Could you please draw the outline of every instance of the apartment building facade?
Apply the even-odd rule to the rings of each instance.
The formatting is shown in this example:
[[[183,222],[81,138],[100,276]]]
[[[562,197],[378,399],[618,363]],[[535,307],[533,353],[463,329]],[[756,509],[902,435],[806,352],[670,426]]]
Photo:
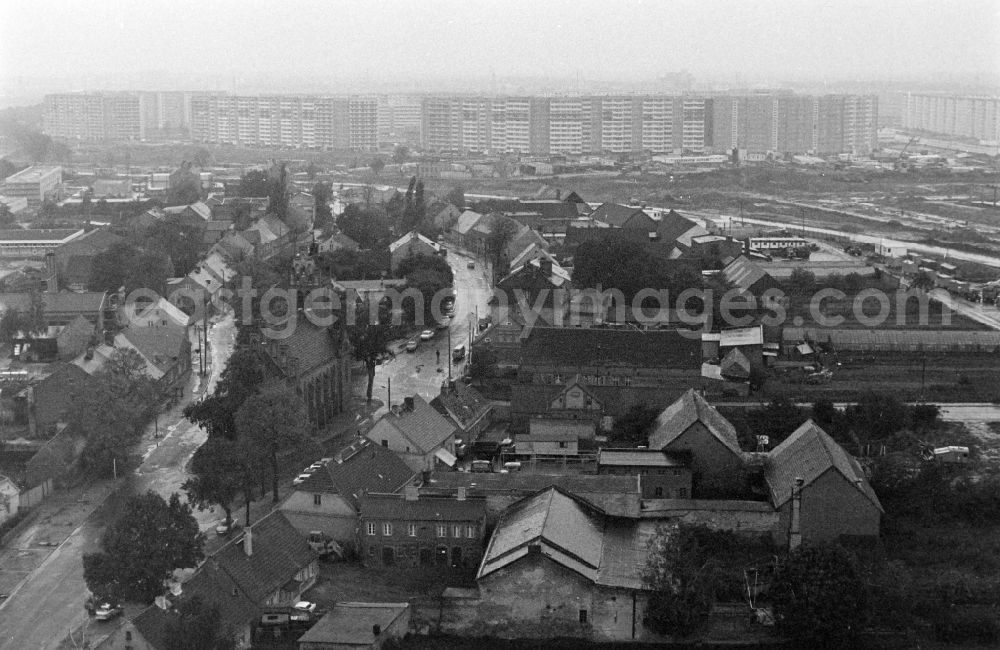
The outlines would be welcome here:
[[[45,199],[53,192],[62,181],[62,166],[36,165],[27,168],[8,177],[4,180],[0,194],[13,198],[24,199],[29,210],[38,210]]]
[[[60,93],[46,95],[44,100],[43,129],[48,135],[84,141],[136,141],[155,140],[169,137],[186,138],[190,112],[190,93],[180,92],[96,92],[92,93]]]
[[[240,145],[368,151],[375,150],[377,143],[377,99],[373,97],[310,95],[232,95],[221,93],[194,93],[191,100],[191,138],[197,142],[223,143]]]
[[[974,138],[986,142],[1000,142],[1000,98],[983,96],[967,96],[930,93],[908,93],[906,97],[902,124],[904,128],[924,130],[944,134]]]
[[[757,153],[774,152],[867,153],[877,146],[877,100],[875,96],[838,95],[834,96],[804,96],[788,94],[735,95],[731,96],[648,95],[539,97],[432,96],[424,98],[422,106],[423,147],[440,151],[481,151],[528,153],[537,155],[626,154],[641,152],[686,154],[727,153],[736,148]]]

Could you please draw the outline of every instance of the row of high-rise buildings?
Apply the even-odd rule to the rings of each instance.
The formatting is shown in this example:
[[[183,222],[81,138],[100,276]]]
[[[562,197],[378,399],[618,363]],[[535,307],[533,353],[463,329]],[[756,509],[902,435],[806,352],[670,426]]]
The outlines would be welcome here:
[[[903,128],[922,130],[943,134],[972,138],[984,142],[995,143],[1000,141],[1000,98],[996,97],[960,95],[936,93],[908,93],[906,97],[902,122]]]
[[[52,136],[89,141],[141,141],[171,139],[188,139],[191,110],[191,94],[182,92],[100,92],[96,93],[63,93],[46,95],[44,100],[43,131]]]
[[[650,153],[721,153],[738,149],[754,153],[868,153],[877,146],[878,103],[876,96],[858,95],[803,96],[788,93],[727,95],[509,96],[431,95],[335,96],[329,95],[236,95],[200,92],[192,93],[108,93],[47,95],[45,125],[51,135],[90,140],[148,140],[177,120],[193,141],[242,145],[374,151],[379,143],[408,143],[431,151],[549,154]]]
[[[738,149],[756,153],[838,153],[845,152],[868,153],[877,147],[878,102],[875,96],[848,95],[804,96],[789,94],[679,96],[649,95],[550,97],[429,96],[422,100],[421,145],[432,150],[518,152],[541,154],[633,153],[720,153]]]

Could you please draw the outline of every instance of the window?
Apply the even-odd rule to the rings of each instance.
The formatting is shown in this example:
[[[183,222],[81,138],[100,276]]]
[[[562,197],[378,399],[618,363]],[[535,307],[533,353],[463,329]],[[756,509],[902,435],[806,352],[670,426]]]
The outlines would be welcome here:
[[[586,624],[588,620],[588,613],[586,609],[579,609],[579,622],[582,624]]]
[[[462,537],[462,527],[459,525],[454,525],[453,528],[453,537],[458,538]]]
[[[655,487],[654,494],[655,497],[659,498],[663,496],[663,488],[658,486],[659,487]]]
[[[437,527],[437,537],[442,538],[447,536],[447,526],[440,523]]]
[[[566,448],[566,442],[562,441],[561,440],[558,444],[559,448],[562,449]]]
[[[469,525],[466,529],[467,538],[472,539],[476,538],[477,527],[474,525]]]
[[[407,529],[407,533],[409,537],[416,537],[417,533],[417,528],[416,524],[408,524]]]
[[[367,525],[367,532],[369,536],[374,536],[376,533],[376,526],[374,522],[369,522]]]
[[[388,440],[386,439],[382,439],[381,441],[381,445],[384,447],[388,448]]]
[[[687,498],[688,494],[688,492],[687,488],[679,488],[678,491],[678,497],[683,498]]]
[[[673,472],[673,476],[678,477],[681,475],[681,471],[678,469],[674,469]]]
[[[386,536],[391,536],[393,531],[392,528],[392,524],[390,523],[383,523],[383,535]]]
[[[314,494],[313,497],[313,502],[315,506],[320,506],[321,504],[321,494]]]

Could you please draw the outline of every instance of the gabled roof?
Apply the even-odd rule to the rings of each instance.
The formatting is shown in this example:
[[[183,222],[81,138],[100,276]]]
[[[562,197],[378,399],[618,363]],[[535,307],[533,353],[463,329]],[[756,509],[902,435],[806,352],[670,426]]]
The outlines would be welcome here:
[[[431,248],[436,252],[440,250],[440,245],[416,231],[411,231],[390,244],[388,250],[392,253],[404,246],[410,245],[415,240],[420,242]]]
[[[730,351],[721,361],[720,365],[722,375],[732,377],[746,379],[750,377],[751,363],[738,347],[734,347]]]
[[[700,422],[721,442],[738,456],[742,456],[735,429],[730,422],[726,419],[700,395],[693,389],[689,389],[677,400],[661,412],[656,421],[655,427],[649,438],[649,444],[651,448],[663,449],[695,423]]]
[[[453,387],[445,385],[440,394],[433,398],[430,404],[440,413],[449,417],[463,430],[467,429],[492,411],[492,404],[473,388],[464,382],[457,381]]]
[[[167,647],[168,640],[169,625],[179,615],[174,612],[168,612],[155,605],[151,605],[138,614],[130,621],[145,641],[153,648],[159,649]]]
[[[453,496],[421,496],[414,500],[407,500],[404,494],[366,494],[360,498],[360,517],[369,519],[473,522],[482,520],[486,512],[486,500],[482,497],[467,497],[460,500]]]
[[[525,273],[540,273],[542,269],[542,258],[551,261],[551,272],[546,279],[552,286],[557,288],[567,285],[571,282],[571,274],[558,264],[551,255],[543,251],[539,251],[540,255],[511,270],[505,278],[499,283],[502,285],[509,279]]]
[[[620,204],[612,203],[603,203],[594,210],[590,215],[591,218],[608,224],[613,227],[620,228],[631,218],[637,213],[644,213],[641,208],[625,206]]]
[[[480,219],[482,219],[484,215],[470,210],[466,210],[459,216],[458,220],[453,229],[459,234],[464,235],[473,229]]]
[[[791,498],[795,479],[803,478],[805,488],[829,470],[840,473],[848,483],[858,490],[881,511],[882,507],[876,495],[865,477],[863,470],[856,460],[810,419],[804,423],[779,445],[769,452],[765,470],[765,478],[768,484],[774,506],[780,507]]]
[[[657,233],[661,243],[678,243],[690,249],[693,238],[710,234],[707,230],[693,221],[682,216],[671,209],[669,212],[662,216],[657,228]]]
[[[219,566],[255,604],[264,604],[270,595],[279,590],[301,570],[314,560],[316,556],[303,536],[292,525],[280,510],[275,510],[256,522],[239,538],[228,543],[208,558],[205,562],[217,562]],[[247,555],[244,546],[248,534],[252,537],[251,554]]]
[[[342,449],[331,462],[317,470],[296,489],[299,491],[316,493],[339,494],[357,508],[361,494],[370,492],[381,493],[390,493],[398,491],[413,478],[414,473],[396,454],[364,437]]]
[[[252,244],[244,237],[243,233],[230,231],[225,234],[215,245],[211,250],[219,253],[223,256],[229,258],[237,258],[252,255],[254,248]]]
[[[413,399],[413,408],[393,409],[382,417],[373,428],[372,433],[380,426],[389,426],[395,429],[414,445],[417,450],[422,453],[428,453],[440,446],[451,436],[455,433],[455,426],[428,404],[419,394],[414,394]]]
[[[137,345],[127,338],[123,330],[115,335],[112,346],[104,343],[95,347],[87,358],[88,354],[84,353],[75,358],[72,363],[91,375],[101,370],[111,357],[115,354],[116,350],[125,349],[131,349],[138,353],[146,365],[144,371],[152,380],[158,380],[164,376],[164,369],[170,365],[155,362],[140,350]]]
[[[144,327],[148,324],[159,326],[170,324],[186,326],[191,318],[177,307],[166,299],[161,297],[157,302],[139,306],[136,302],[126,302],[121,309],[122,317],[126,323]]]
[[[323,241],[323,244],[333,250],[341,249],[358,250],[360,249],[359,244],[354,240],[345,234],[339,231],[336,231]]]
[[[191,598],[197,596],[205,603],[211,603],[219,608],[221,626],[237,630],[249,623],[253,623],[260,616],[262,603],[258,603],[222,568],[221,564],[210,557],[182,586],[181,598]]]
[[[182,354],[186,353],[187,333],[187,327],[169,322],[165,325],[153,326],[132,325],[123,329],[118,336],[123,337],[150,363],[156,366],[161,376],[167,372],[180,358]]]
[[[755,264],[745,256],[741,255],[724,267],[721,272],[722,276],[729,282],[739,289],[748,290],[754,285],[762,279],[768,277],[767,273],[759,266]]]
[[[106,228],[99,228],[86,233],[56,248],[56,255],[61,256],[80,255],[93,256],[106,250],[114,244],[122,242],[123,239]]]
[[[557,487],[549,487],[512,505],[501,515],[488,545],[477,575],[480,579],[527,555],[531,546],[539,546],[543,555],[595,582],[601,562],[604,524],[602,511]]]
[[[329,362],[339,356],[341,331],[313,323],[311,319],[300,316],[297,320],[293,331],[288,337],[280,340],[273,350],[270,346],[264,346],[263,351],[282,375],[293,372],[304,373]],[[287,369],[282,369],[280,346],[287,346],[287,358],[293,364]]]

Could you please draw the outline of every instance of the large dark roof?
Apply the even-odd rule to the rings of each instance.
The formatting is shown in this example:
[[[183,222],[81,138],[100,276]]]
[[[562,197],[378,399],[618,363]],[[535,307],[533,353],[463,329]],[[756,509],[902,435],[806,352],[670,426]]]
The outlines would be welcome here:
[[[255,603],[264,603],[268,597],[294,578],[295,574],[315,559],[315,555],[300,532],[295,529],[280,510],[275,510],[249,527],[240,538],[228,543],[210,557],[206,562],[216,562],[251,599]],[[251,535],[251,554],[247,555],[244,547],[247,535]]]
[[[460,500],[454,497],[430,496],[421,496],[415,500],[407,500],[403,494],[369,494],[361,497],[359,515],[363,518],[371,519],[474,522],[481,520],[485,515],[486,507],[485,498],[473,496]]]
[[[631,217],[637,213],[644,213],[641,208],[625,206],[620,204],[612,203],[603,203],[590,214],[590,218],[606,223],[617,228],[621,228]]]
[[[649,437],[650,448],[662,449],[672,442],[696,422],[700,422],[722,443],[738,456],[742,454],[738,441],[737,433],[733,425],[693,389],[689,389],[677,400],[663,411],[657,418],[654,430]]]
[[[680,237],[694,228],[699,228],[698,224],[684,217],[672,210],[670,210],[667,214],[663,215],[657,227],[657,234],[661,243],[674,243]],[[690,241],[680,243],[689,246]],[[702,234],[699,229],[699,234]]]
[[[795,478],[802,478],[806,487],[829,470],[838,471],[850,485],[857,489],[878,509],[882,510],[879,500],[867,480],[859,463],[817,425],[809,419],[779,445],[769,452],[765,470],[765,477],[769,486],[774,506],[780,507],[791,498]]]
[[[596,328],[557,328],[535,327],[522,345],[522,355],[528,364],[552,364],[566,366],[599,365],[619,365],[635,367],[675,368],[694,367],[700,364],[701,354],[700,338],[696,335],[685,334],[678,330],[660,330],[644,331]]]
[[[463,382],[459,381],[452,387],[443,387],[442,392],[431,401],[431,406],[443,415],[454,418],[459,427],[466,429],[490,411],[492,407],[491,403],[472,387]]]
[[[405,407],[399,410],[393,410],[383,416],[375,426],[379,427],[389,425],[396,429],[418,449],[423,453],[432,451],[444,443],[456,430],[454,424],[435,410],[419,395],[414,395],[412,399],[413,406],[411,410]]]
[[[122,242],[123,238],[104,228],[98,228],[58,247],[55,252],[58,257],[67,257],[71,255],[79,255],[92,256],[105,251],[114,244]]]
[[[181,598],[199,597],[205,603],[211,603],[219,607],[221,625],[237,629],[256,619],[260,614],[260,607],[263,603],[254,603],[251,595],[243,590],[237,582],[223,569],[221,564],[209,558],[182,587]]]
[[[160,370],[165,372],[177,362],[182,353],[186,353],[187,327],[169,323],[165,325],[145,327],[134,324],[122,330],[122,335],[131,343],[150,361]]]
[[[357,441],[341,450],[330,463],[316,471],[298,487],[299,491],[307,492],[340,494],[357,508],[360,496],[366,492],[389,493],[396,492],[412,479],[414,473],[395,453],[365,438]]]
[[[314,324],[303,314],[299,312],[293,332],[289,337],[278,341],[278,346],[288,345],[288,356],[297,361],[297,371],[302,374],[320,366],[337,357],[339,353],[337,339],[339,335],[338,330],[334,330]],[[264,351],[279,368],[279,356],[273,356],[270,347],[265,346]]]

